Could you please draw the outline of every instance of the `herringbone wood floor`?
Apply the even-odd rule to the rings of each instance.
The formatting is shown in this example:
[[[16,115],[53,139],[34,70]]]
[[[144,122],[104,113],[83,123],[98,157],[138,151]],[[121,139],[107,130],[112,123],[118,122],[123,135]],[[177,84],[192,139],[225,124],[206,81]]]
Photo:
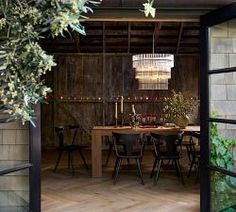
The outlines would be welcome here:
[[[182,185],[174,172],[167,168],[161,174],[158,184],[154,186],[152,181],[149,177],[152,164],[152,158],[151,153],[145,155],[143,166],[145,185],[141,185],[137,177],[135,168],[129,171],[132,167],[124,166],[119,176],[118,183],[114,186],[111,178],[114,162],[114,160],[111,160],[108,167],[104,168],[104,177],[97,179],[91,178],[89,173],[84,169],[82,165],[78,165],[75,174],[66,168],[66,155],[64,155],[64,159],[62,163],[58,168],[57,174],[52,171],[57,156],[54,151],[43,152],[42,169],[42,212],[120,212],[150,212],[154,211],[167,212],[195,212],[199,211],[199,184],[195,182],[195,177],[186,178],[187,165],[183,166],[186,185]],[[89,153],[86,154],[89,163]],[[180,162],[184,165],[184,160]]]

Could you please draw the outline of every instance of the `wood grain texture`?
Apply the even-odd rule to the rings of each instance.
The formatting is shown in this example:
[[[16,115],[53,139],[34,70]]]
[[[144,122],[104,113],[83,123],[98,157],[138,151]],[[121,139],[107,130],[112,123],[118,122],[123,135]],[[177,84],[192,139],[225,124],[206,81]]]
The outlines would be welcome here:
[[[113,125],[115,121],[114,118],[114,102],[120,102],[120,97],[122,94],[125,98],[124,102],[124,122],[128,124],[129,115],[131,111],[131,105],[135,104],[136,112],[142,114],[154,114],[159,117],[162,113],[163,103],[163,97],[168,96],[172,88],[178,91],[187,92],[192,95],[199,96],[199,56],[176,56],[175,61],[175,66],[173,69],[168,91],[160,90],[138,90],[138,83],[135,77],[135,73],[132,67],[132,54],[63,54],[57,55],[57,66],[52,73],[46,76],[47,81],[54,91],[53,95],[48,100],[50,104],[42,106],[42,138],[44,147],[52,147],[57,145],[57,141],[55,136],[54,127],[59,125],[80,123],[88,130],[97,125]],[[118,103],[118,118],[120,115],[120,106]]]
[[[200,54],[200,28],[199,17],[195,21],[188,17],[188,21],[186,18],[175,19],[179,14],[174,15],[175,11],[169,11],[172,15],[172,21],[168,18],[163,20],[159,15],[158,20],[150,18],[144,17],[135,21],[134,13],[129,10],[118,10],[114,9],[111,14],[107,13],[104,11],[96,11],[98,18],[96,21],[92,16],[82,24],[84,25],[86,30],[86,36],[79,35],[79,33],[71,32],[74,36],[76,34],[77,38],[73,40],[69,34],[52,39],[44,39],[43,46],[47,51],[55,53],[78,53],[78,38],[79,40],[79,51],[82,53],[98,53],[96,52],[105,53],[131,53],[135,54],[140,53],[151,53],[152,51],[153,36],[154,30],[156,35],[155,44],[155,52],[163,53],[184,54]],[[113,18],[115,13],[120,13],[118,16],[126,17],[125,20],[121,18]],[[137,8],[136,12],[141,14]]]
[[[113,132],[124,133],[145,133],[149,134],[152,132],[167,132],[179,130],[181,129],[177,128],[162,127],[144,128],[140,128],[134,129],[130,127],[117,127],[117,128],[113,126],[95,126],[92,130],[92,142],[91,140],[92,146],[91,150],[92,156],[91,154],[92,161],[91,159],[92,171],[92,177],[102,177],[102,136],[107,136],[105,135],[111,136]],[[188,126],[182,131],[186,131],[190,132],[192,131],[196,132],[200,132],[200,126]]]
[[[56,157],[55,152],[49,151],[43,152],[42,171],[42,212],[90,212],[141,212],[145,211],[150,212],[196,212],[200,211],[199,204],[199,183],[196,184],[194,176],[186,178],[188,166],[181,159],[181,163],[186,183],[183,185],[176,176],[176,173],[171,170],[165,169],[161,171],[160,178],[156,186],[153,185],[153,181],[149,177],[151,170],[153,159],[152,153],[147,151],[144,156],[143,167],[145,186],[141,185],[138,179],[135,167],[134,168],[132,160],[129,168],[124,162],[116,185],[114,185],[111,177],[114,164],[114,157],[112,157],[108,166],[104,170],[104,178],[91,178],[86,170],[81,166],[82,162],[76,164],[76,171],[74,175],[66,168],[67,164],[66,156],[59,167],[57,173],[53,173],[52,170]],[[86,158],[90,162],[89,151]],[[79,158],[76,157],[76,162]]]

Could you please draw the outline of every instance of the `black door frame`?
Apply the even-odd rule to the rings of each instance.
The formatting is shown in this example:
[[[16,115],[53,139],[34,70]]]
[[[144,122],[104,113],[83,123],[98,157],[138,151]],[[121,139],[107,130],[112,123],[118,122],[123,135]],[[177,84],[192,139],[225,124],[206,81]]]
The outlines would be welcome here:
[[[226,6],[219,9],[213,11],[205,15],[201,16],[200,20],[201,26],[200,38],[201,42],[200,68],[200,105],[200,116],[201,124],[200,122],[201,130],[201,155],[200,170],[201,174],[200,179],[200,210],[203,212],[207,212],[211,210],[210,206],[211,202],[210,187],[210,172],[215,171],[235,177],[236,177],[235,173],[211,165],[210,162],[209,134],[209,123],[212,122],[236,124],[236,120],[228,120],[224,119],[210,118],[209,113],[209,75],[216,73],[225,73],[235,71],[235,68],[227,68],[216,70],[214,70],[209,73],[209,57],[208,59],[209,42],[208,37],[209,33],[209,27],[226,21],[231,19],[236,18],[236,2]]]
[[[30,124],[30,162],[32,166],[30,168],[30,197],[29,208],[30,206],[30,211],[35,212],[40,212],[41,210],[41,106],[42,105],[38,104],[34,106],[34,107],[36,118],[34,121],[35,127]]]

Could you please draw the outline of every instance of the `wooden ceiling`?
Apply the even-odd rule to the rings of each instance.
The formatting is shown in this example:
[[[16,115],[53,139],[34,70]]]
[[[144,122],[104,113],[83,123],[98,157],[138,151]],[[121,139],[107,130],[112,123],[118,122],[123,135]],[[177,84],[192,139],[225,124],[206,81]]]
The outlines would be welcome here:
[[[154,0],[154,4],[159,6],[160,7],[171,7],[186,6],[190,7],[209,6],[217,7],[229,4],[235,2],[236,2],[235,0]],[[101,7],[139,7],[147,0],[102,0]]]
[[[84,23],[87,35],[85,36],[80,35],[72,31],[71,36],[61,37],[54,39],[45,39],[43,47],[48,51],[55,53],[129,53],[151,53],[153,50],[153,34],[155,33],[154,40],[155,48],[155,52],[171,53],[176,54],[199,54],[200,48],[200,40],[199,36],[200,22],[131,22],[88,22],[90,21]]]
[[[157,14],[156,18],[145,18],[143,14],[139,9],[142,8],[142,4],[146,0],[103,0],[100,6],[95,9],[95,13],[90,15],[90,19],[83,23],[86,29],[87,36],[83,36],[75,32],[71,32],[71,35],[67,35],[54,39],[45,39],[43,43],[44,49],[52,53],[133,53],[151,53],[153,50],[153,35],[155,32],[155,52],[159,52],[177,54],[200,54],[200,29],[199,16],[205,14],[210,11],[230,3],[236,2],[231,0],[155,0],[154,3],[157,8]]]
[[[97,7],[94,8],[95,12],[89,16],[92,21],[137,21],[158,21],[170,21],[174,20],[183,21],[197,21],[201,15],[203,15],[217,8],[219,8],[228,4],[236,2],[236,0],[154,0],[154,5],[157,9],[156,14],[156,18],[148,18],[144,17],[143,13],[140,12],[140,9],[144,9],[142,4],[147,0],[102,0],[101,4]]]

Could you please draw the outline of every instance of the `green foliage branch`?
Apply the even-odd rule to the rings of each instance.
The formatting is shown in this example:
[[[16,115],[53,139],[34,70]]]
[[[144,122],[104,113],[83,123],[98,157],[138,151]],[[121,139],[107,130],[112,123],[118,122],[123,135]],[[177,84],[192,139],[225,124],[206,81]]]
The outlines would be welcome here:
[[[164,98],[164,104],[163,111],[165,115],[165,118],[169,121],[174,121],[177,119],[175,118],[187,116],[192,113],[194,109],[199,103],[198,99],[196,97],[192,97],[186,96],[181,92],[177,92],[174,90],[172,90],[171,93],[170,97],[168,97]]]
[[[233,148],[236,144],[236,140],[225,139],[220,136],[218,124],[214,122],[210,124],[210,136],[211,150],[211,154],[210,161],[212,165],[223,168],[228,170],[233,171],[234,167]],[[211,188],[212,192],[213,210],[219,211],[224,209],[225,207],[229,207],[236,204],[235,199],[231,197],[236,196],[236,192],[232,193],[236,186],[236,179],[232,177],[215,172],[212,176],[212,183]],[[212,116],[216,116],[215,114]],[[230,209],[227,210],[230,211]]]
[[[156,8],[154,6],[154,0],[147,0],[147,2],[145,3],[143,3],[144,10],[143,10],[145,17],[148,17],[149,15],[153,18],[155,18],[156,12]]]
[[[84,35],[85,31],[81,23],[85,18],[84,13],[92,12],[91,5],[97,5],[101,2],[97,0],[1,0],[0,5],[0,112],[4,111],[10,114],[8,121],[12,120],[21,119],[23,123],[29,120],[33,125],[34,114],[33,105],[39,103],[45,102],[45,97],[52,90],[45,85],[41,77],[53,68],[56,64],[52,56],[47,54],[41,47],[39,43],[45,33],[54,37],[72,29]]]
[[[21,119],[23,123],[29,120],[33,125],[34,114],[33,105],[39,103],[45,102],[45,97],[52,90],[45,85],[42,76],[49,71],[56,65],[52,56],[47,54],[41,47],[39,43],[45,33],[49,34],[53,37],[57,36],[71,29],[85,35],[85,31],[84,27],[80,22],[87,18],[85,14],[89,12],[93,12],[91,6],[98,5],[102,0],[1,0],[0,5],[0,112],[4,111],[10,114],[8,121],[12,120]],[[156,9],[153,6],[154,0],[148,0],[143,4],[145,16],[155,16]]]

